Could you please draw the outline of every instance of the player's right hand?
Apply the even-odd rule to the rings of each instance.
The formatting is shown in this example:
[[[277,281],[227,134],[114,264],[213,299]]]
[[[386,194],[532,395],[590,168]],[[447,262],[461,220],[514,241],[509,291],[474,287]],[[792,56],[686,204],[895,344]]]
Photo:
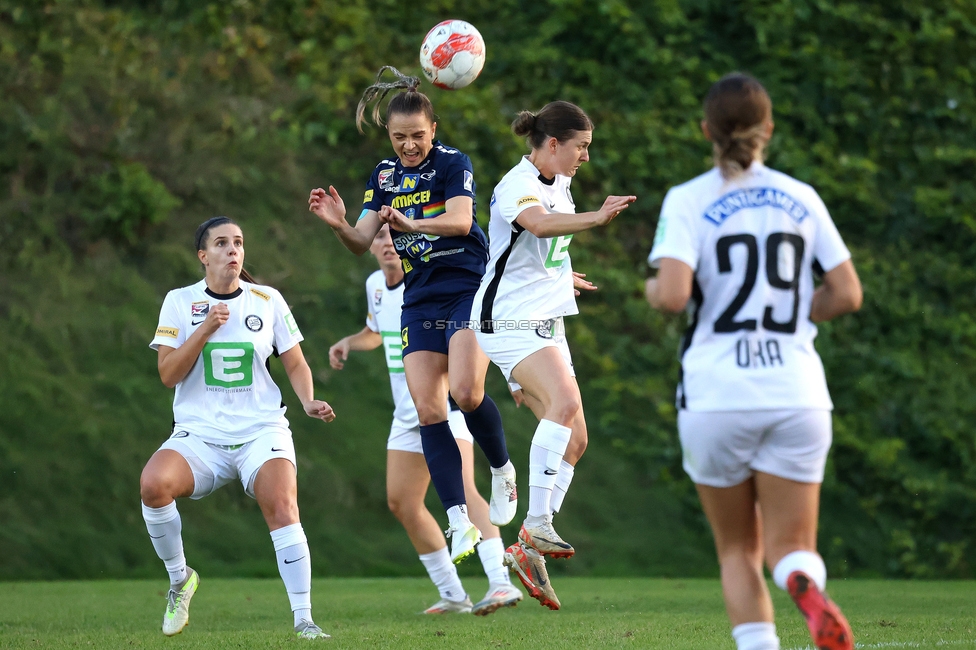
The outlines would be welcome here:
[[[350,349],[348,341],[344,339],[330,347],[329,352],[329,356],[330,364],[333,369],[339,370],[343,369],[345,360],[347,360]]]
[[[612,195],[607,197],[603,205],[598,212],[599,216],[598,221],[599,225],[605,225],[617,216],[632,203],[638,198],[632,195],[628,196],[616,196]]]
[[[345,218],[346,212],[344,203],[334,186],[330,185],[328,192],[322,188],[318,188],[311,191],[309,201],[309,211],[313,213],[326,223],[333,228],[339,228],[346,224]]]
[[[227,305],[223,303],[220,303],[210,308],[206,318],[200,328],[205,331],[208,336],[211,335],[229,320],[229,309]]]

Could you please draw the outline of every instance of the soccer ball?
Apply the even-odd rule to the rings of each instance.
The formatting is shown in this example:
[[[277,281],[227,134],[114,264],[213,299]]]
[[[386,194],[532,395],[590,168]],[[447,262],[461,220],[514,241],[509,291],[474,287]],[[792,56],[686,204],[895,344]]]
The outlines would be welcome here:
[[[446,20],[434,26],[424,38],[420,52],[420,63],[426,78],[436,86],[446,89],[458,89],[468,85],[481,73],[485,60],[485,46],[483,38],[475,27],[465,21],[457,20]]]

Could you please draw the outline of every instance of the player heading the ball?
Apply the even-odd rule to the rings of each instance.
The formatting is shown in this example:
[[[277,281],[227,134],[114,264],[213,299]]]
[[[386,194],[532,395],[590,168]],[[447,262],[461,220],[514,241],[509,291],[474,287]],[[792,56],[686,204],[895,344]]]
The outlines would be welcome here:
[[[376,82],[367,88],[357,108],[357,127],[362,125],[367,104],[376,98],[372,119],[380,125],[380,103],[390,90],[401,89],[386,105],[386,128],[396,157],[381,159],[366,184],[362,208],[354,227],[347,222],[345,205],[335,188],[311,190],[308,209],[325,222],[348,249],[359,255],[367,251],[383,224],[388,224],[405,276],[400,328],[403,363],[409,391],[418,412],[423,450],[431,479],[450,520],[448,535],[452,537],[451,559],[456,563],[471,555],[483,536],[467,515],[461,458],[448,422],[448,391],[461,409],[470,432],[487,457],[493,474],[490,507],[490,520],[497,525],[508,524],[516,510],[515,470],[509,458],[499,410],[483,388],[489,362],[468,325],[473,299],[485,269],[487,241],[475,218],[475,179],[470,159],[462,152],[437,141],[433,105],[418,89],[420,81],[386,65],[379,72]],[[392,82],[380,81],[386,70],[395,74]]]

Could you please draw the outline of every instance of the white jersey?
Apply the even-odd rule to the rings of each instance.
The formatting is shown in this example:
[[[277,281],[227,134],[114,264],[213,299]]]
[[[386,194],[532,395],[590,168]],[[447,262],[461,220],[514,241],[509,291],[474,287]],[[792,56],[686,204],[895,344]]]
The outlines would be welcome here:
[[[407,386],[402,356],[402,342],[400,326],[401,310],[403,302],[404,285],[403,281],[391,288],[387,286],[384,272],[377,270],[366,281],[367,302],[368,306],[366,325],[370,330],[381,335],[383,348],[389,373],[391,388],[395,405],[394,416],[395,424],[408,430],[419,426],[419,418]]]
[[[674,258],[694,269],[693,293],[689,306],[690,325],[682,344],[682,380],[678,390],[678,406],[693,411],[832,408],[822,364],[813,344],[818,329],[809,319],[814,286],[813,268],[829,271],[851,257],[817,192],[812,187],[756,162],[743,174],[729,182],[723,178],[717,168],[671,190],[666,194],[649,263],[656,267],[661,258]]]
[[[492,332],[489,321],[544,320],[578,313],[573,284],[572,267],[568,249],[573,235],[540,238],[525,230],[515,220],[522,211],[534,206],[540,206],[550,213],[574,214],[575,207],[570,190],[571,178],[557,174],[551,183],[542,179],[538,169],[524,156],[522,161],[506,174],[495,188],[490,205],[489,240],[489,262],[473,303],[472,320],[481,323],[483,331]],[[493,329],[504,329],[503,323]]]
[[[163,302],[157,329],[150,346],[157,351],[160,345],[178,349],[205,319],[211,307],[224,302],[230,313],[228,321],[211,336],[190,371],[176,387],[174,402],[175,427],[187,430],[207,442],[223,445],[249,442],[270,427],[288,427],[280,391],[272,379],[266,364],[272,353],[285,353],[304,339],[287,305],[279,292],[273,288],[241,281],[238,291],[227,295],[213,294],[204,280],[195,284],[170,291]]]

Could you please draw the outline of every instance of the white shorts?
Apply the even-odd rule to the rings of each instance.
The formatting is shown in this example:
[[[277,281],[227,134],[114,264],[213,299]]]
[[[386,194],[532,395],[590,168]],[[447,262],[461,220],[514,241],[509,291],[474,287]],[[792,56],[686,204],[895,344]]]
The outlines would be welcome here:
[[[419,427],[407,428],[394,421],[388,438],[387,449],[423,454],[422,442]],[[460,410],[449,410],[448,421],[453,435],[456,440],[462,440],[472,443],[473,438],[466,424],[463,414]]]
[[[197,499],[207,496],[224,485],[234,480],[240,480],[246,494],[254,499],[254,481],[258,472],[265,462],[277,458],[287,458],[297,468],[294,445],[290,430],[275,427],[264,430],[252,441],[238,445],[217,445],[205,442],[198,437],[184,430],[174,432],[159,448],[179,452],[188,462],[194,477],[194,491],[190,498]]]
[[[556,347],[569,368],[571,376],[575,377],[575,372],[565,333],[563,318],[551,319],[552,327],[535,329],[501,329],[489,334],[476,331],[476,337],[480,346],[493,363],[501,369],[512,391],[520,390],[521,386],[512,378],[512,372],[519,363],[532,354],[547,347]]]
[[[731,487],[746,481],[756,471],[803,483],[822,483],[827,456],[832,440],[832,419],[830,410],[791,409],[786,410],[705,412],[679,411],[678,426],[682,449],[684,469],[695,483],[715,487]]]

